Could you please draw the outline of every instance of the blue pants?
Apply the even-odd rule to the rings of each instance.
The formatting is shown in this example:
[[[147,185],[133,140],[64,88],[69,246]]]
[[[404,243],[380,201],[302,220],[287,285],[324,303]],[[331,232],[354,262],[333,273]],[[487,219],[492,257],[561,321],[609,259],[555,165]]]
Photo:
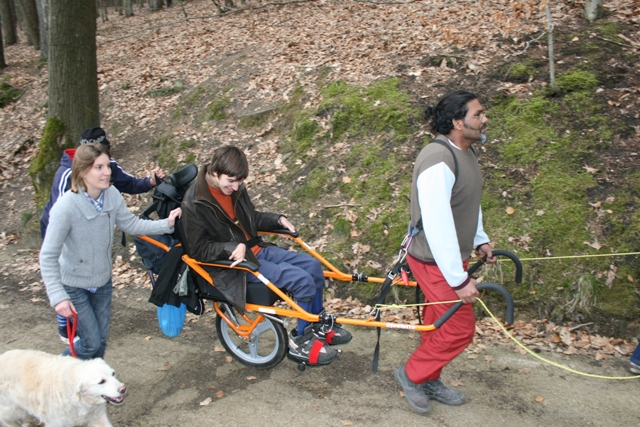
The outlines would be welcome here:
[[[639,343],[633,353],[630,359],[631,361],[632,362],[637,365],[640,365],[640,343]]]
[[[65,285],[64,288],[71,300],[77,312],[77,328],[76,333],[80,338],[74,346],[77,357],[81,359],[103,358],[105,353],[110,321],[112,297],[112,282],[110,279],[105,285],[97,289],[95,293],[89,291],[85,289],[70,287]],[[70,349],[66,349],[61,355],[70,355]]]
[[[267,246],[258,253],[257,258],[260,263],[259,272],[279,288],[292,293],[295,301],[305,310],[313,314],[319,314],[323,309],[323,291],[325,284],[322,266],[318,260],[306,254],[290,251],[277,246]],[[300,334],[309,323],[298,319],[298,333]],[[254,275],[248,273],[247,277],[249,282],[260,282]]]

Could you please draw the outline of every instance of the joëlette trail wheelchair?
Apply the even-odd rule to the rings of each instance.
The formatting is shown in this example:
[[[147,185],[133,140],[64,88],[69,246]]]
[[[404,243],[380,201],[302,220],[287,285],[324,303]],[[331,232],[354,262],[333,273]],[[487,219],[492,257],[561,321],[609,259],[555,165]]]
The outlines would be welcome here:
[[[431,325],[399,323],[380,321],[380,311],[377,306],[383,303],[389,288],[394,285],[417,286],[416,282],[408,279],[409,270],[404,262],[406,254],[405,245],[407,238],[403,243],[396,265],[383,277],[370,277],[360,274],[348,274],[341,271],[301,239],[297,233],[282,230],[260,233],[265,235],[280,236],[292,240],[323,264],[325,278],[347,282],[372,282],[381,284],[381,293],[375,308],[367,319],[340,317],[328,313],[312,314],[302,309],[289,295],[278,288],[258,271],[258,266],[250,262],[243,262],[232,267],[232,261],[227,260],[205,263],[192,258],[184,237],[181,221],[176,221],[176,246],[183,246],[181,261],[188,266],[191,277],[195,283],[195,291],[200,299],[213,301],[213,307],[216,313],[215,325],[219,339],[226,351],[242,364],[258,368],[271,368],[280,363],[288,352],[287,318],[293,318],[330,325],[336,322],[345,325],[418,331],[423,332],[433,331],[441,326],[462,306],[461,302],[452,303],[451,307],[436,321]],[[247,282],[246,303],[244,312],[230,304],[215,286],[207,270],[214,268],[234,268],[243,270],[257,277],[260,283]],[[192,164],[171,175],[158,186],[154,194],[154,203],[169,205],[165,210],[179,204],[190,183],[197,174],[197,168]],[[476,289],[496,291],[504,297],[507,305],[505,318],[507,323],[513,324],[514,303],[510,293],[503,287],[494,283],[480,283]],[[495,250],[493,255],[509,257],[516,264],[516,283],[521,283],[522,267],[517,257],[508,251]],[[171,248],[167,245],[148,236],[135,237],[168,252]],[[486,260],[480,260],[468,269],[469,276],[482,266]],[[304,370],[308,362],[295,359],[300,370]]]

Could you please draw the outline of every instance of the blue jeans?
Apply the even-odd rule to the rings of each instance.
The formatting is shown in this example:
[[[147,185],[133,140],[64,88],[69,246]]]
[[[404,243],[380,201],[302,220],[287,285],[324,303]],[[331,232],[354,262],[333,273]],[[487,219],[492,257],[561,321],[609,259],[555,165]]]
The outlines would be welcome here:
[[[77,357],[81,359],[103,358],[105,353],[110,321],[112,297],[112,282],[110,279],[105,285],[97,289],[95,293],[90,292],[86,289],[70,287],[65,285],[64,288],[71,300],[77,312],[77,327],[76,334],[81,338],[75,343],[74,347]],[[61,355],[70,355],[70,349],[66,349]]]
[[[633,363],[640,366],[640,343],[639,343],[633,353],[630,359],[632,363]]]
[[[294,299],[304,310],[314,314],[319,314],[323,309],[323,292],[325,281],[321,263],[316,259],[306,254],[290,251],[277,246],[267,246],[258,253],[257,258],[260,263],[259,272],[279,288],[292,293]],[[302,333],[308,322],[298,319],[298,333]],[[254,275],[248,273],[247,278],[249,282],[260,282]]]

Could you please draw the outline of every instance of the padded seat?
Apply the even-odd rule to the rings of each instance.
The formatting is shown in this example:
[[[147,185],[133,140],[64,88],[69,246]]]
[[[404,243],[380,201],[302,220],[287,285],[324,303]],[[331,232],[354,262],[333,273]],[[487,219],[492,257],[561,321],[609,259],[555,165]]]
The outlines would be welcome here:
[[[247,282],[246,302],[253,304],[271,306],[280,299],[274,292],[262,283],[251,282]],[[194,278],[196,278],[196,282],[200,290],[202,298],[223,302],[227,301],[222,293],[208,282],[196,272],[192,272]],[[184,228],[181,218],[176,218],[175,226],[178,237],[186,253],[191,257],[185,237]],[[214,267],[202,266],[205,270]]]
[[[252,282],[247,282],[246,302],[252,304],[271,306],[280,299],[272,290],[262,283]],[[201,294],[202,298],[211,300],[224,302],[227,301],[220,291],[213,286],[209,284],[206,280],[196,273],[192,273],[197,277],[197,281]]]

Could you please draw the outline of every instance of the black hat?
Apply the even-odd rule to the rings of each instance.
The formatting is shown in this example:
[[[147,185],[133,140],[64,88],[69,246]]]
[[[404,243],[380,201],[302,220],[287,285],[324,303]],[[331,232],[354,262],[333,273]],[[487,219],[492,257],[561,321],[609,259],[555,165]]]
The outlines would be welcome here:
[[[110,147],[110,143],[107,138],[105,131],[99,127],[93,127],[82,132],[81,137],[80,144],[93,143],[100,143],[104,145],[109,149]]]

